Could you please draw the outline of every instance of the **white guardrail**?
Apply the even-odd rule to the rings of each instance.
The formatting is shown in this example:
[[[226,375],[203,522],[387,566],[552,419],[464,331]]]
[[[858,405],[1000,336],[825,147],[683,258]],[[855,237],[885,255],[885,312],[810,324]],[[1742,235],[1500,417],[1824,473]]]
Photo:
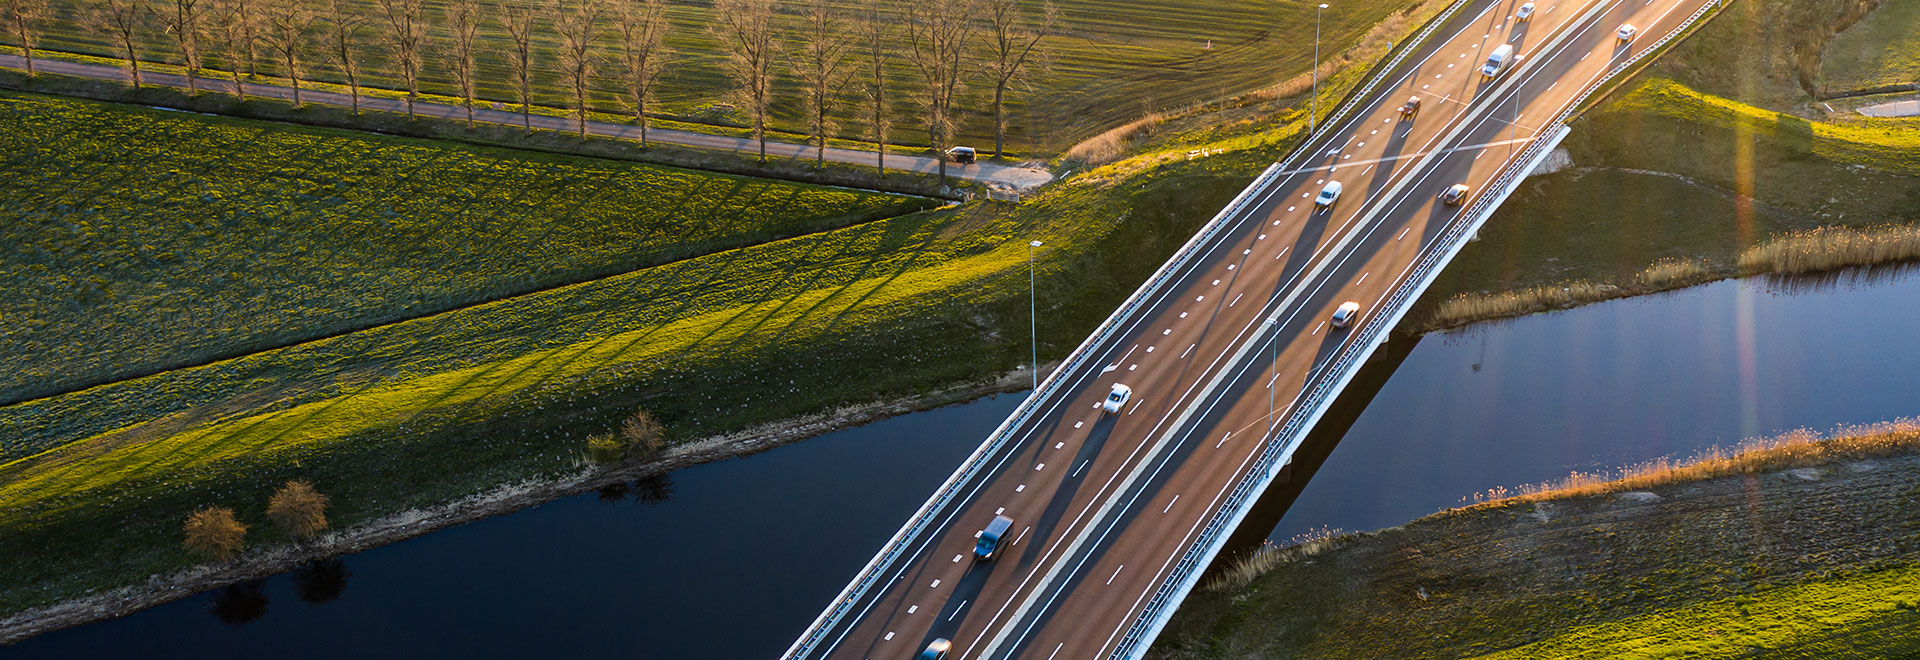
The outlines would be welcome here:
[[[1375,316],[1358,331],[1361,341],[1349,342],[1301,399],[1296,411],[1270,440],[1269,445],[1179,561],[1109,657],[1116,660],[1130,660],[1141,657],[1188,592],[1195,586],[1202,572],[1222,548],[1228,536],[1287,462],[1300,442],[1366,360],[1464,244],[1549,153],[1572,131],[1567,122],[1589,97],[1616,76],[1663,48],[1723,1],[1711,0],[1659,41],[1609,70],[1544,127],[1542,133],[1497,177],[1484,194],[1450,225],[1440,241],[1423,253],[1399,286],[1389,295],[1385,307],[1393,313]]]
[[[1261,173],[1136,290],[1031,393],[916,512],[782,656],[789,660],[801,658],[811,651],[877,581],[881,575],[931,523],[937,512],[941,511],[1013,435],[1068,378],[1094,354],[1093,348],[1103,343],[1198,253],[1200,247],[1212,241],[1227,221],[1243,210],[1256,193],[1271,183],[1284,164],[1298,160],[1308,148],[1327,136],[1345,117],[1370,96],[1381,81],[1389,77],[1409,53],[1418,48],[1435,29],[1472,0],[1458,0],[1415,37],[1401,46],[1392,61],[1381,69],[1322,124],[1324,128],[1301,143],[1293,152]]]

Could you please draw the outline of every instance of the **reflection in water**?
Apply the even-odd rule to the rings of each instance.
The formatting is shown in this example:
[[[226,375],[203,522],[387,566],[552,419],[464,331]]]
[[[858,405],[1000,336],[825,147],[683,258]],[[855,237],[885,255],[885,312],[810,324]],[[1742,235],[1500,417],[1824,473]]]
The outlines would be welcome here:
[[[297,570],[291,576],[295,593],[303,601],[309,604],[317,605],[338,599],[344,590],[347,578],[351,576],[351,572],[347,570],[342,560],[335,558],[308,563]]]
[[[265,580],[252,580],[223,588],[213,594],[207,609],[215,617],[225,623],[237,626],[260,618],[265,615],[269,602]]]
[[[673,482],[670,474],[663,473],[641,478],[631,483],[625,482],[611,483],[596,490],[596,498],[599,502],[611,504],[626,500],[630,497],[636,501],[652,506],[667,502],[671,499],[673,491]]]

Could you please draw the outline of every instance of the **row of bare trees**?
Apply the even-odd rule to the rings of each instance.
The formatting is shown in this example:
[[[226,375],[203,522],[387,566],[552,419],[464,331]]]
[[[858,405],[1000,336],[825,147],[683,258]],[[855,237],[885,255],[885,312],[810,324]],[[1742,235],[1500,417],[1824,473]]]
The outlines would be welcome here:
[[[388,73],[403,87],[406,114],[414,117],[422,78],[430,64],[450,76],[471,124],[481,79],[478,57],[492,48],[502,52],[526,129],[530,132],[534,74],[543,67],[558,71],[578,133],[586,134],[589,99],[596,93],[614,92],[639,125],[642,144],[647,143],[648,109],[675,53],[667,46],[669,0],[407,0],[375,0],[369,5],[346,0],[90,0],[80,19],[86,30],[109,39],[136,89],[144,84],[141,55],[150,35],[163,35],[185,71],[189,91],[200,91],[209,55],[224,66],[230,92],[243,99],[262,56],[291,84],[293,105],[302,106],[302,84],[314,64],[324,62],[346,82],[353,111],[359,113],[369,46],[377,46]],[[731,99],[749,120],[764,162],[769,115],[782,89],[774,83],[783,76],[797,83],[807,129],[822,161],[828,139],[845,119],[859,117],[869,124],[873,141],[883,146],[875,164],[883,168],[897,86],[888,77],[900,68],[918,74],[917,103],[926,111],[928,138],[937,151],[950,146],[959,100],[967,85],[981,80],[991,87],[996,156],[1004,153],[1007,93],[1041,57],[1041,43],[1057,29],[1057,11],[1043,0],[967,0],[920,0],[902,4],[881,0],[715,0],[708,33],[723,48]],[[46,0],[0,0],[8,35],[26,54],[29,75],[34,74],[32,52],[50,19]],[[505,34],[505,48],[481,42],[488,31]],[[857,112],[842,105],[853,94],[871,105]],[[601,80],[618,80],[618,90],[597,89]]]

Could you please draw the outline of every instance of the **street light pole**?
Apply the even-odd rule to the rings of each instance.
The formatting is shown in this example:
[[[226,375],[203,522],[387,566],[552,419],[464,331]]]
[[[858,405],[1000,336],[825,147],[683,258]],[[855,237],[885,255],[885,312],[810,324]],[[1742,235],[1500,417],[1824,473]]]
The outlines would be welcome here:
[[[1270,437],[1273,432],[1275,409],[1275,382],[1277,378],[1277,352],[1278,346],[1277,317],[1269,316],[1265,323],[1273,334],[1270,341],[1272,345],[1272,357],[1270,379],[1267,389],[1269,389],[1269,402],[1268,433]]]
[[[1032,351],[1032,378],[1034,394],[1037,394],[1038,369],[1037,364],[1037,293],[1035,287],[1034,265],[1033,256],[1034,249],[1043,245],[1042,241],[1034,240],[1029,242],[1030,306],[1030,332]]]
[[[1329,4],[1322,3],[1317,5],[1316,12],[1316,24],[1314,57],[1312,74],[1313,78],[1313,84],[1312,95],[1310,99],[1309,136],[1314,132],[1317,115],[1317,97],[1318,67],[1320,60],[1321,12],[1329,7]]]

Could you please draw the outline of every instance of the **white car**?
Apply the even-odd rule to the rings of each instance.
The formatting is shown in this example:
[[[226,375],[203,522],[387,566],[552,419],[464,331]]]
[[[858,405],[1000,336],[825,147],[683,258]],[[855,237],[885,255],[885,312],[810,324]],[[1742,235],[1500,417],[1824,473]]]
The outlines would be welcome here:
[[[1446,205],[1459,205],[1465,198],[1470,190],[1469,186],[1462,184],[1456,184],[1444,191],[1439,195],[1439,199]]]
[[[1354,301],[1347,301],[1339,305],[1332,316],[1331,321],[1332,325],[1336,328],[1345,328],[1356,318],[1360,308],[1358,303]]]
[[[1343,188],[1341,183],[1337,181],[1329,181],[1316,198],[1314,204],[1319,208],[1329,208],[1335,203],[1341,194]]]
[[[1526,2],[1519,7],[1514,15],[1517,22],[1526,22],[1530,20],[1535,11],[1535,4],[1532,2]]]
[[[1108,413],[1119,413],[1130,399],[1132,390],[1124,384],[1115,384],[1102,404],[1103,410]]]
[[[1503,44],[1495,49],[1489,56],[1480,71],[1482,76],[1488,78],[1496,78],[1506,71],[1514,59],[1514,48],[1512,44]]]
[[[1616,33],[1617,39],[1623,42],[1629,42],[1633,40],[1637,33],[1637,28],[1630,24],[1622,24]]]

